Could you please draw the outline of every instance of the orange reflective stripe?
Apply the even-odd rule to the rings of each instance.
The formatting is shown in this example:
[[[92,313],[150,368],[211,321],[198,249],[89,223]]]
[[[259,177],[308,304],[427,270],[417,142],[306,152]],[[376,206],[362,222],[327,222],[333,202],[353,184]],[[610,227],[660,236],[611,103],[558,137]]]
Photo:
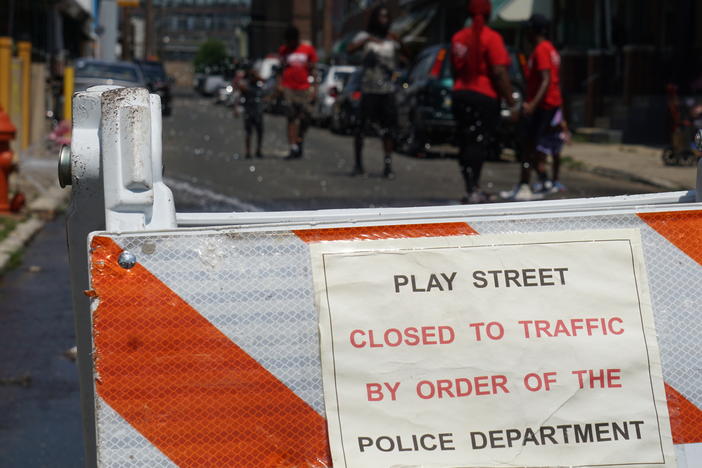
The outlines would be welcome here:
[[[655,213],[643,213],[638,215],[642,220],[699,264],[702,265],[702,211],[697,210],[695,211],[667,212]]]
[[[325,419],[140,264],[128,270],[119,267],[116,261],[122,249],[109,238],[96,236],[91,243],[92,284],[99,304],[93,316],[94,356],[97,394],[164,454],[180,467],[220,466],[235,467],[331,467]]]
[[[679,444],[698,443],[702,442],[702,411],[671,386],[666,383],[665,388],[668,404],[668,408],[672,434],[674,444]]]
[[[700,265],[702,265],[702,210],[689,211],[652,213],[642,213],[637,215],[653,229]],[[671,386],[666,383],[665,387],[666,391],[673,440],[675,444],[694,443],[702,442],[702,411]]]
[[[460,222],[454,223],[445,223],[398,225],[370,226],[343,228],[309,229],[293,231],[300,239],[307,243],[326,241],[351,240],[369,240],[399,238],[412,238],[469,235],[478,234],[468,224]]]

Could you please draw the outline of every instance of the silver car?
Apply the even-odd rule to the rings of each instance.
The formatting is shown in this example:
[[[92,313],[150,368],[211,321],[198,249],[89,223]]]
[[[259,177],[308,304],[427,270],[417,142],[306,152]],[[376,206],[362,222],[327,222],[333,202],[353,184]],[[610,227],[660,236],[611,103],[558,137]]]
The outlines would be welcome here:
[[[146,81],[139,67],[133,63],[127,62],[110,62],[92,59],[78,59],[75,64],[75,71],[74,88],[76,92],[83,91],[92,86],[105,85],[128,87],[147,87]]]
[[[334,104],[352,73],[358,68],[354,66],[330,66],[321,80],[317,90],[317,96],[314,115],[315,120],[321,125],[325,125],[329,124],[332,118]]]

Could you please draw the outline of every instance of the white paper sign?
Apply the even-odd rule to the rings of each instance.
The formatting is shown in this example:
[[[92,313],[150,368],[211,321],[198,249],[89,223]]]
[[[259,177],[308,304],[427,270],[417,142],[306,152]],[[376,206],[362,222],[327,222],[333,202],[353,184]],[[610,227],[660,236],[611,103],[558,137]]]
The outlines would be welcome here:
[[[326,410],[334,468],[427,467],[510,467],[579,466],[675,467],[657,344],[638,230],[614,230],[487,236],[476,236],[321,243],[311,246],[320,323]]]

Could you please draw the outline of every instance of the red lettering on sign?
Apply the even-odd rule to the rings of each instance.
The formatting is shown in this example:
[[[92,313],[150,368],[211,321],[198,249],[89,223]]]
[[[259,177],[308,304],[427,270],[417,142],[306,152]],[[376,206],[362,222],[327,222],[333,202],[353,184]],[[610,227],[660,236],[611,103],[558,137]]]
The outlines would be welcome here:
[[[589,369],[585,370],[575,370],[571,372],[578,377],[579,387],[580,389],[589,388],[621,388],[622,384],[619,382],[621,379],[621,369]]]
[[[422,399],[428,400],[430,399],[459,398],[474,395],[490,395],[500,393],[511,393],[507,387],[507,377],[503,375],[492,375],[488,376],[477,376],[470,378],[464,378],[428,380],[423,380],[417,383],[416,388],[416,394]]]
[[[452,343],[455,339],[455,330],[450,326],[425,326],[423,327],[409,327],[402,329],[390,328],[383,331],[375,330],[364,330],[356,329],[352,331],[349,336],[349,341],[352,346],[356,348],[367,348],[398,347],[402,345],[408,346],[427,345],[444,345]]]
[[[523,327],[524,338],[557,337],[566,336],[571,337],[601,335],[620,335],[624,333],[623,320],[617,316],[610,318],[575,318],[567,320],[557,320],[553,321],[545,320],[521,320],[517,322]]]

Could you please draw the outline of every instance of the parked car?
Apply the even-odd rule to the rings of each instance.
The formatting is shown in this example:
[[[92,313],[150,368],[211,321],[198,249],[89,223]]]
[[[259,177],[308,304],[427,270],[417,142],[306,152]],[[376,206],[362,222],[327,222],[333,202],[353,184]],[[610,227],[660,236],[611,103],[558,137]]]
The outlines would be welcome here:
[[[423,149],[426,144],[440,144],[454,141],[455,123],[451,107],[451,91],[453,83],[451,72],[449,49],[446,45],[435,45],[421,51],[404,77],[399,80],[396,96],[398,111],[398,150],[410,154],[414,154]]]
[[[85,90],[93,86],[104,85],[109,85],[127,87],[148,87],[143,74],[138,66],[133,63],[127,62],[110,62],[86,58],[82,58],[75,62],[74,88],[76,92]]]
[[[360,111],[361,91],[360,89],[362,69],[356,69],[349,77],[347,82],[343,89],[333,104],[330,125],[330,130],[335,133],[344,134],[349,134],[353,133],[358,121]]]
[[[265,81],[274,76],[275,76],[281,65],[281,62],[277,55],[272,54],[264,58],[257,60],[254,64],[254,68],[260,77]]]
[[[172,104],[171,85],[172,81],[167,75],[164,67],[161,62],[155,61],[135,60],[135,62],[140,68],[146,80],[146,84],[150,92],[160,95],[161,100],[162,114],[167,116],[171,114],[172,109],[171,104]]]
[[[317,123],[324,126],[329,124],[332,116],[332,109],[337,98],[343,89],[351,74],[355,71],[357,67],[351,66],[331,66],[322,77],[317,90],[317,96],[314,115],[314,118]]]
[[[411,155],[425,152],[430,145],[456,144],[456,126],[452,111],[452,101],[451,92],[453,85],[452,69],[450,57],[450,48],[447,43],[428,47],[420,52],[406,75],[399,80],[396,98],[398,109],[398,150]],[[508,120],[510,112],[503,108],[501,122],[492,157],[498,157],[504,146],[517,147],[516,126]],[[521,101],[521,90],[523,86],[523,79],[517,55],[511,50],[512,64],[508,70],[515,90],[515,98]]]

